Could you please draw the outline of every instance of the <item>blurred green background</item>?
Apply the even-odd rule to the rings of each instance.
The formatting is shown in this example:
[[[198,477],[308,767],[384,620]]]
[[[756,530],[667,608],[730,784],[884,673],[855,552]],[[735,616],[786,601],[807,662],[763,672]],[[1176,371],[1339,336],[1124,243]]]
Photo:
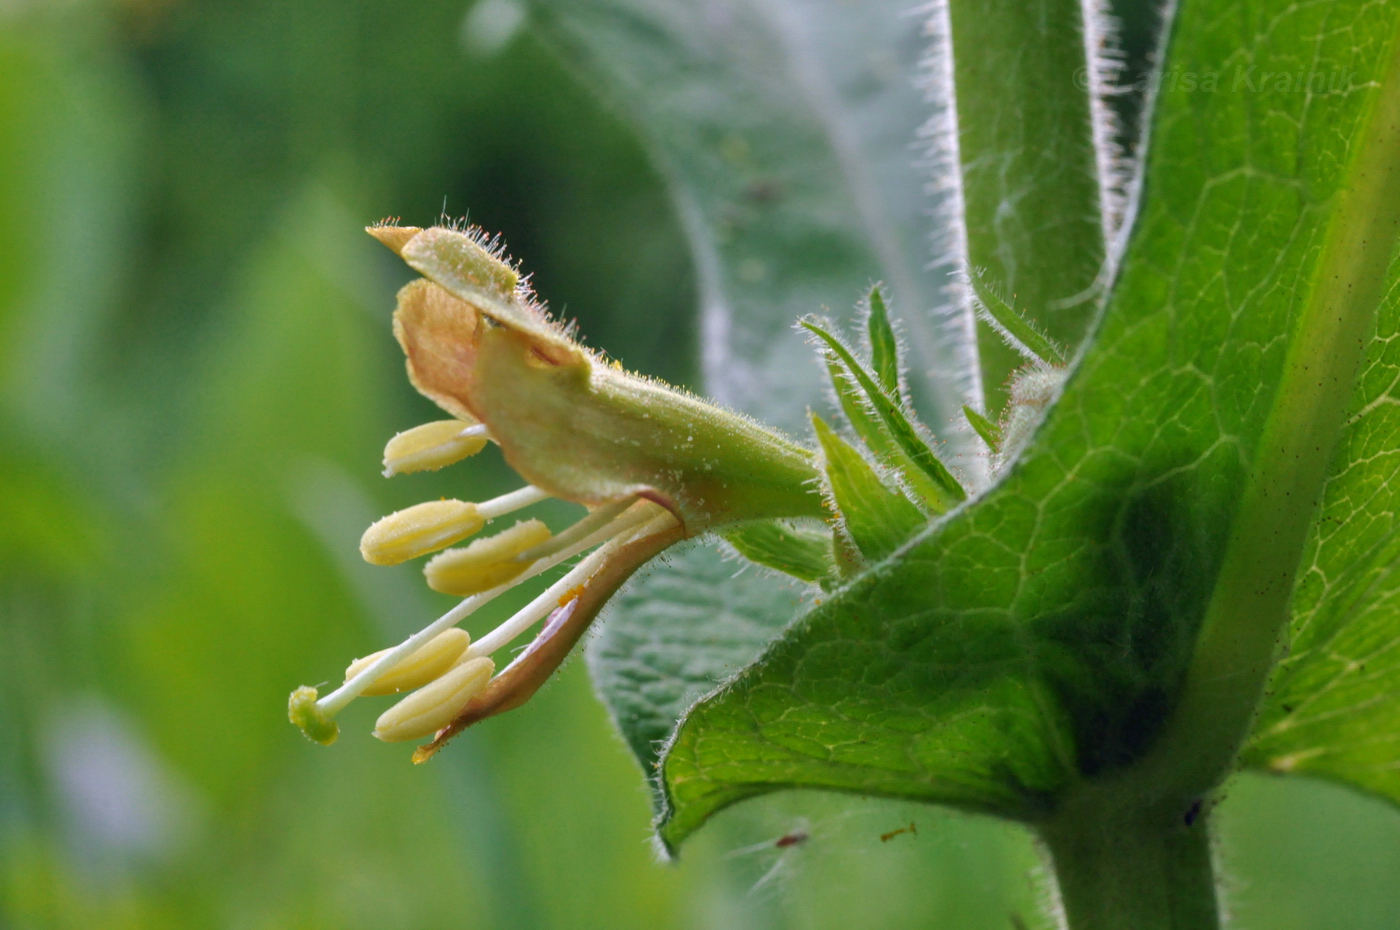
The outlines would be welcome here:
[[[377,475],[383,441],[435,412],[408,387],[388,324],[394,291],[411,275],[360,228],[388,214],[428,225],[445,210],[501,232],[553,308],[628,366],[688,384],[695,372],[691,267],[663,188],[634,137],[533,38],[526,9],[507,0],[220,2],[185,0],[43,3],[0,0],[0,872],[0,928],[162,928],[1017,927],[1042,927],[1043,877],[1028,839],[1017,829],[919,806],[801,794],[751,803],[719,817],[673,866],[657,864],[648,842],[649,805],[639,769],[611,729],[578,661],[526,708],[467,732],[427,767],[368,736],[377,707],[352,707],[334,749],[312,746],[285,721],[290,688],[338,675],[347,660],[391,642],[442,607],[410,567],[371,570],[357,561],[358,533],[378,514],[440,494],[474,499],[510,488],[511,475],[490,453],[447,473],[385,481]],[[1234,785],[1220,821],[1232,909],[1250,929],[1400,927],[1400,814],[1330,786],[1245,778]],[[810,839],[783,849],[774,840],[793,830]],[[918,832],[880,839],[913,821]]]

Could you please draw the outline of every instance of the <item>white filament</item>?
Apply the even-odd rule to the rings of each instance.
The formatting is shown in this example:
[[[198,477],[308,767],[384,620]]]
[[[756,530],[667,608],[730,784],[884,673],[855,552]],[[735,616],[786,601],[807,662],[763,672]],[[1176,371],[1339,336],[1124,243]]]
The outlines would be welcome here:
[[[675,525],[675,519],[668,511],[652,517],[634,534],[621,530],[603,546],[583,560],[529,604],[495,629],[470,645],[467,654],[470,658],[489,655],[517,637],[561,606],[560,600],[594,573],[611,553],[634,539],[650,535]]]
[[[527,485],[519,489],[477,505],[477,512],[486,519],[490,520],[549,499],[551,495],[544,491],[531,485]]]
[[[656,505],[648,503],[624,514],[585,538],[549,557],[538,560],[518,576],[499,586],[466,598],[445,614],[386,653],[331,693],[317,701],[318,708],[328,717],[334,716],[373,683],[418,649],[421,645],[444,631],[458,624],[477,610],[516,585],[554,567],[581,552],[594,547],[634,528],[652,518]],[[539,491],[529,486],[522,491]]]

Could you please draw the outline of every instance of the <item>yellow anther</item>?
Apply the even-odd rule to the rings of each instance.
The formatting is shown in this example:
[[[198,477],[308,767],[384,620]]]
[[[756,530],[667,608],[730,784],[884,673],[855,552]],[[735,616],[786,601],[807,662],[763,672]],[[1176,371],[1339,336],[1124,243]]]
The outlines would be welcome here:
[[[323,745],[332,745],[338,737],[338,725],[323,713],[317,703],[318,693],[316,687],[302,686],[291,693],[289,700],[289,718],[311,740]]]
[[[486,429],[480,425],[460,420],[445,420],[427,423],[399,433],[390,440],[384,451],[384,476],[389,477],[394,475],[441,469],[480,452],[487,443]]]
[[[359,693],[366,696],[395,694],[420,688],[439,678],[456,664],[471,643],[467,632],[459,628],[452,628],[431,639]],[[345,681],[349,681],[390,650],[386,649],[356,660],[345,670]]]
[[[429,736],[450,723],[465,707],[472,698],[485,688],[495,670],[492,660],[485,657],[478,657],[459,664],[435,681],[405,698],[383,714],[377,721],[374,736],[386,742],[400,742]]]
[[[482,592],[509,582],[528,568],[531,562],[515,561],[514,556],[550,540],[550,530],[539,520],[533,519],[517,523],[514,527],[496,535],[475,541],[465,548],[444,551],[425,564],[424,571],[429,586],[436,591],[463,597]]]
[[[366,561],[378,565],[393,565],[446,547],[480,530],[486,522],[474,504],[456,500],[440,500],[415,505],[382,518],[366,530],[361,541],[361,552]]]

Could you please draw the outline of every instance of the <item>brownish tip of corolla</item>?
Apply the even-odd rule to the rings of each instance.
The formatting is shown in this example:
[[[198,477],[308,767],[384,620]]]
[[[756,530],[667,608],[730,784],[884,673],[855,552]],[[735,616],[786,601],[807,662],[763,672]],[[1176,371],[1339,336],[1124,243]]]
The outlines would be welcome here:
[[[400,226],[390,222],[385,222],[365,227],[367,232],[398,255],[402,256],[403,249],[409,241],[422,232],[422,228],[410,226]]]

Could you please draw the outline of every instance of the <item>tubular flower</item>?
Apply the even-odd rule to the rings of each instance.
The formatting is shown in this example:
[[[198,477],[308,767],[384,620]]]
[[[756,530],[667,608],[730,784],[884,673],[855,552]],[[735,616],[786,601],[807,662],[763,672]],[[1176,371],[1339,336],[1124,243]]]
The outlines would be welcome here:
[[[365,532],[360,548],[367,562],[390,565],[439,551],[424,569],[431,588],[464,597],[457,606],[400,644],[351,663],[344,684],[323,698],[310,686],[295,690],[288,715],[311,739],[328,745],[339,735],[334,716],[358,695],[410,693],[380,717],[374,735],[389,742],[435,737],[414,754],[423,762],[460,729],[525,702],[561,664],[610,596],[638,567],[677,541],[739,522],[824,515],[815,457],[806,449],[744,417],[647,378],[626,372],[575,342],[536,303],[512,266],[474,230],[378,225],[367,230],[424,276],[400,290],[393,324],[413,386],[452,416],[395,435],[384,452],[385,476],[447,467],[494,443],[526,484],[518,490],[481,504],[448,499],[416,505],[383,518]],[[456,625],[510,588],[581,555],[585,555],[534,601],[475,641]],[[447,549],[495,520],[552,497],[584,505],[589,513],[555,535],[540,520],[527,520],[461,548]],[[543,622],[527,647],[497,674],[492,655]]]

